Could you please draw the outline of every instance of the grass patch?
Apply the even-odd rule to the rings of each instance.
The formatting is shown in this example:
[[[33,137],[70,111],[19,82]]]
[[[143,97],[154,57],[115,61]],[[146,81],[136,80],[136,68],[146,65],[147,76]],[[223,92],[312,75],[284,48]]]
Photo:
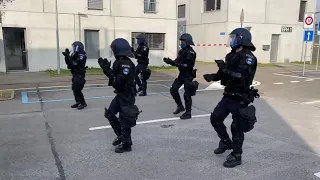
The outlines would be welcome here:
[[[71,74],[70,70],[66,69],[62,69],[60,70],[60,74],[57,73],[57,70],[52,70],[50,69],[45,72],[47,72],[49,76],[54,77],[71,76]],[[149,66],[149,69],[154,72],[162,72],[173,71],[177,71],[177,68],[172,66]],[[104,74],[101,68],[88,68],[86,72],[86,76],[95,75],[104,75]]]
[[[295,62],[291,62],[289,63],[298,64],[304,64],[304,61],[293,61]],[[312,61],[311,65],[316,65],[317,62],[316,61]],[[306,61],[306,64],[310,64],[310,61]]]
[[[258,63],[258,67],[276,67],[276,64],[268,63]],[[204,65],[208,65],[217,64],[213,61],[214,62],[201,61],[197,61],[196,63]]]
[[[10,100],[14,98],[14,91],[12,90],[0,90],[0,101],[3,101]]]

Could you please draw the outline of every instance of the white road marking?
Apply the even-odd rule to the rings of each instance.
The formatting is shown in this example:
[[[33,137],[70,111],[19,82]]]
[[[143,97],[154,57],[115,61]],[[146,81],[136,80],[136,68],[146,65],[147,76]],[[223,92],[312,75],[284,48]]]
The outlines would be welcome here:
[[[297,83],[301,81],[299,81],[289,81],[292,83]]]
[[[314,175],[320,178],[320,172],[316,173],[314,173]]]
[[[219,81],[215,82],[214,82],[211,84],[206,88],[203,90],[217,90],[224,89],[225,86],[221,85],[221,82]],[[262,84],[258,81],[253,81],[251,86],[253,86],[253,87],[261,85]]]
[[[169,118],[159,119],[144,121],[137,122],[137,124],[146,124],[160,122],[171,121],[178,120],[181,118],[179,117],[175,117],[173,118]],[[94,130],[107,129],[112,127],[109,124],[108,126],[104,126],[94,127],[89,128],[90,131]],[[197,115],[191,117],[193,118],[208,117],[212,114],[201,114],[203,115]]]
[[[276,85],[285,84],[283,82],[278,82],[276,83],[272,83]]]
[[[276,73],[272,73],[275,75],[283,76],[297,78],[308,79],[311,77],[305,77],[290,75],[282,74]],[[313,78],[316,79],[318,78]]]
[[[320,103],[320,100],[315,100],[317,101],[312,101],[300,103],[300,104],[305,105],[316,104]]]
[[[307,81],[314,81],[314,79],[306,79],[308,80],[304,80]]]

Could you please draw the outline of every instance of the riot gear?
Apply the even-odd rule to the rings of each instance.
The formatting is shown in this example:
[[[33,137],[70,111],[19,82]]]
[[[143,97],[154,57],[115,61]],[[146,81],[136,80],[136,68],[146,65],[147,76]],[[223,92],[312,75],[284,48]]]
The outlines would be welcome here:
[[[67,68],[71,70],[72,76],[72,89],[76,103],[70,107],[73,108],[82,109],[86,107],[87,105],[83,95],[82,91],[86,82],[85,78],[86,68],[87,70],[86,63],[87,57],[84,48],[83,44],[79,41],[77,41],[72,44],[73,52],[70,56],[70,50],[66,48],[65,52],[61,52],[65,57],[65,61],[67,65]]]

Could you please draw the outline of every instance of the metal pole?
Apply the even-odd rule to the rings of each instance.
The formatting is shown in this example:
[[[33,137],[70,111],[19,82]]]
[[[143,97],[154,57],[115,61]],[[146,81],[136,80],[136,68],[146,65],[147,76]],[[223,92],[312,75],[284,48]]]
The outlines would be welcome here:
[[[78,14],[79,28],[79,41],[81,41],[81,16],[79,12]]]
[[[307,41],[305,44],[305,50],[304,59],[303,72],[303,77],[305,73],[305,71],[306,60],[307,46]]]
[[[57,73],[60,74],[60,54],[59,39],[59,30],[58,15],[58,3],[57,1],[59,0],[55,0],[56,6],[56,35],[57,51]]]
[[[317,71],[318,69],[319,57],[320,45],[318,43],[317,48],[318,46],[317,56],[316,69]]]

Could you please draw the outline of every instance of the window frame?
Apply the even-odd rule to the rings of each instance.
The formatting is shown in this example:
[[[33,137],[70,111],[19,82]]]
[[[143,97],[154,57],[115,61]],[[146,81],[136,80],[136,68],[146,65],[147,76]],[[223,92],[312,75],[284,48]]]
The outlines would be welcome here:
[[[222,0],[207,0],[203,0],[203,12],[211,12],[220,11],[221,9],[221,4]],[[208,10],[207,9],[207,2],[209,1],[214,1],[214,9]],[[218,1],[220,2],[220,6],[218,10],[218,8],[217,4],[218,6]]]
[[[88,11],[89,10],[100,10],[100,11],[104,9],[104,5],[103,0],[99,0],[102,2],[102,6],[103,7],[99,8],[90,7],[90,3],[88,2],[91,0],[87,0]]]
[[[90,59],[97,59],[99,58],[101,53],[100,50],[100,30],[94,29],[84,29],[84,44],[85,50],[87,54],[87,58]],[[87,43],[86,32],[96,32],[98,35],[98,52],[97,57],[89,57]]]
[[[148,46],[150,50],[165,50],[165,45],[166,33],[147,32],[131,32],[131,46],[136,48],[137,47],[136,40],[136,36],[140,34],[143,34],[146,38],[146,40],[148,44]],[[150,43],[150,39],[149,39],[151,36],[151,40],[152,41],[154,41],[154,37],[152,37],[153,36],[156,35],[161,35],[162,42],[163,46],[159,48],[154,47],[154,44],[157,44],[153,42]]]
[[[181,4],[183,5],[178,5],[178,6],[178,19],[182,18],[180,19],[185,18],[186,18],[186,4]],[[179,7],[184,7],[184,12],[183,17],[179,17],[179,15],[182,13],[179,13]]]
[[[304,16],[306,12],[307,6],[307,2],[308,4],[307,0],[301,0],[299,6],[298,21],[299,22],[303,22],[304,20]],[[302,3],[305,3],[305,6],[303,11],[304,11],[302,15],[301,12],[301,7]],[[301,16],[301,20],[300,18]]]
[[[152,13],[150,14],[154,13],[157,13],[157,0],[143,0],[143,9],[144,7],[143,12],[146,13]],[[144,8],[146,7],[145,4],[145,3],[149,3],[148,2],[151,4],[149,5],[148,9]],[[154,5],[154,10],[150,10],[149,8],[153,6],[151,5]],[[155,2],[150,2],[150,1],[154,1]]]

